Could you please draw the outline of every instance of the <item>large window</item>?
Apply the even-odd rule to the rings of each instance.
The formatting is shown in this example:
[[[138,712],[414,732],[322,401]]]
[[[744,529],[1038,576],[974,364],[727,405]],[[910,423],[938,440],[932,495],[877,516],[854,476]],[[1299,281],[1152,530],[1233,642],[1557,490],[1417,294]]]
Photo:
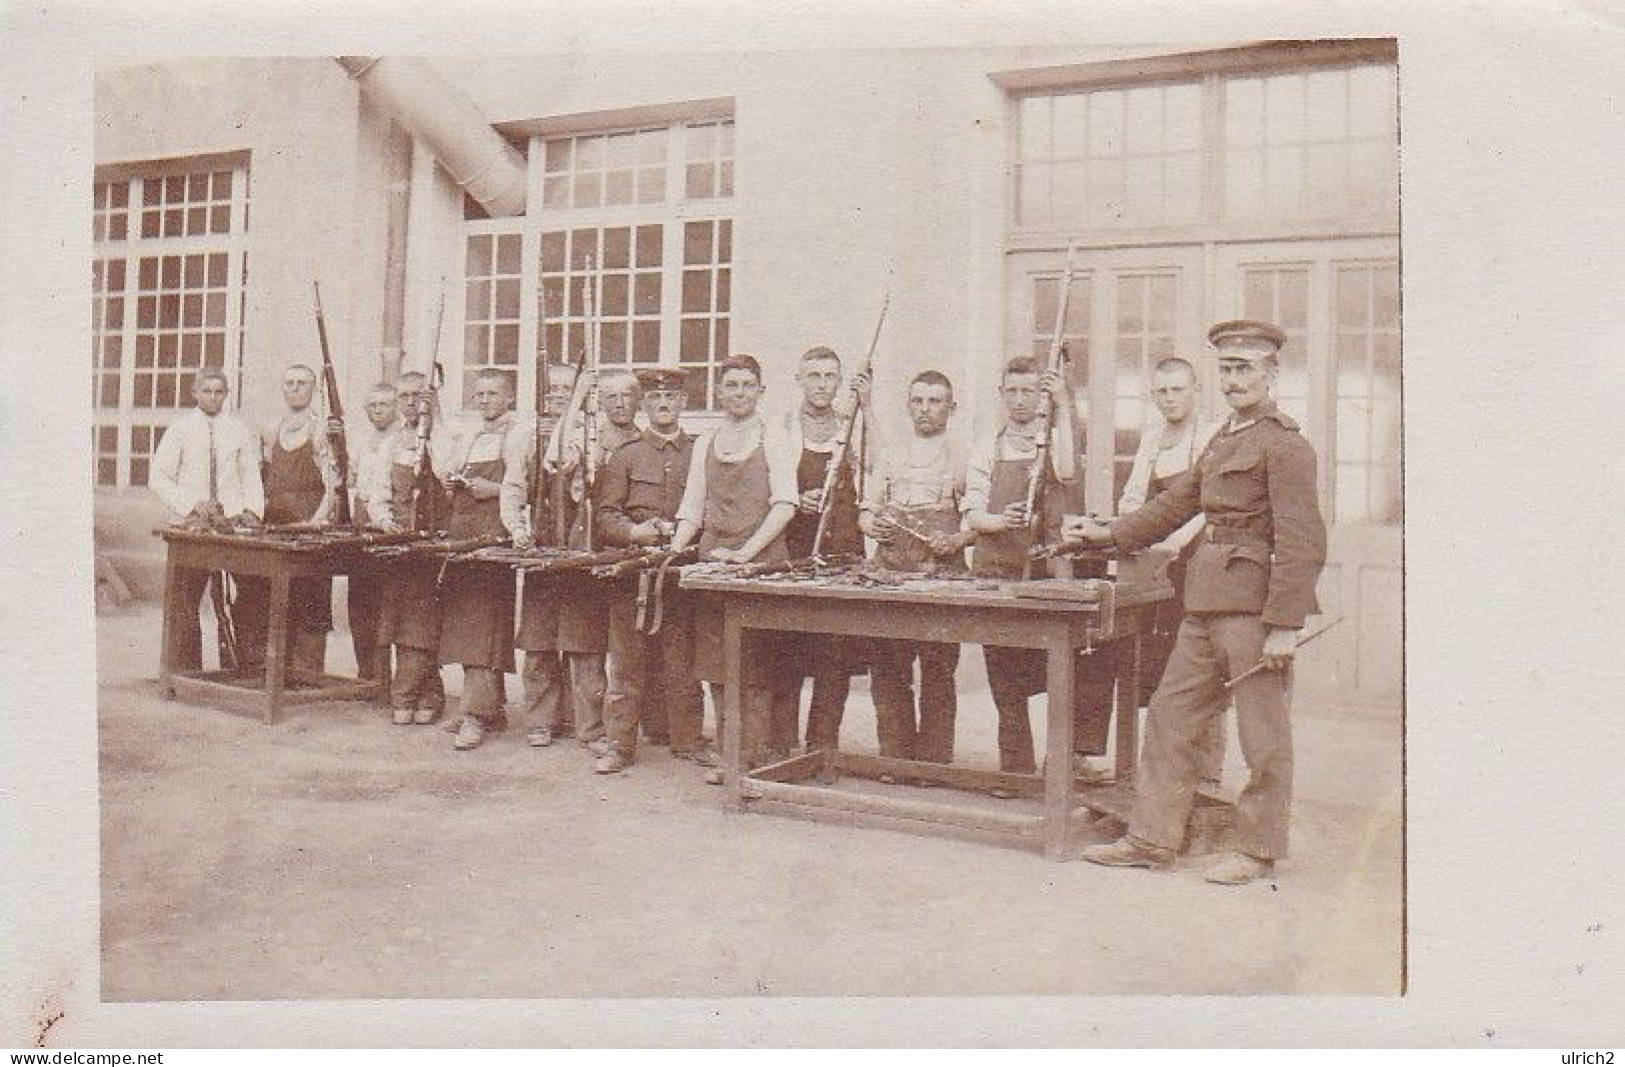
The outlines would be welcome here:
[[[1068,246],[1076,246],[1074,302],[1067,332],[1074,337],[1072,378],[1090,443],[1086,472],[1089,507],[1113,508],[1153,408],[1149,396],[1151,369],[1165,355],[1190,359],[1204,385],[1201,414],[1208,419],[1226,414],[1206,351],[1205,331],[1214,321],[1242,317],[1273,321],[1287,333],[1275,395],[1282,409],[1298,421],[1320,455],[1322,506],[1338,524],[1384,526],[1400,521],[1397,75],[1391,43],[1354,41],[1269,45],[994,75],[1011,93],[1011,166],[1007,336],[1012,350],[1048,348],[1060,264]]]
[[[677,364],[691,371],[690,406],[696,409],[713,406],[715,367],[729,354],[735,130],[731,119],[716,117],[655,126],[534,137],[530,143],[531,209],[523,219],[469,221],[465,240],[463,386],[465,404],[472,388],[473,370],[488,366],[510,371],[521,397],[531,396],[539,359],[573,363],[582,359],[592,338],[603,366]]]
[[[1018,231],[1143,230],[1221,221],[1256,222],[1388,217],[1397,209],[1397,129],[1395,67],[1384,63],[1358,63],[1344,67],[1253,76],[1223,75],[1152,85],[1045,91],[1017,98],[1014,223]]]
[[[240,156],[110,168],[94,182],[93,226],[91,387],[94,412],[93,438],[96,485],[110,487],[146,485],[151,454],[165,426],[190,405],[196,372],[205,367],[226,368],[233,378],[241,360],[241,320],[246,258],[243,247],[248,205],[248,169]]]

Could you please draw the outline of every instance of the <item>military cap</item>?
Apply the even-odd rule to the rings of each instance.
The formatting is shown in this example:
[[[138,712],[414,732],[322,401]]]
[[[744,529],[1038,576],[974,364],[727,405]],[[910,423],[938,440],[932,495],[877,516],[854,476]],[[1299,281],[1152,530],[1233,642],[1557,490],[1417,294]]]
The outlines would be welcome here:
[[[682,391],[685,387],[687,374],[682,368],[663,366],[636,370],[636,377],[639,384],[645,391],[666,390]]]
[[[1288,340],[1283,330],[1273,324],[1252,320],[1231,320],[1214,325],[1208,332],[1208,342],[1216,351],[1219,359],[1235,359],[1252,361],[1275,356]]]

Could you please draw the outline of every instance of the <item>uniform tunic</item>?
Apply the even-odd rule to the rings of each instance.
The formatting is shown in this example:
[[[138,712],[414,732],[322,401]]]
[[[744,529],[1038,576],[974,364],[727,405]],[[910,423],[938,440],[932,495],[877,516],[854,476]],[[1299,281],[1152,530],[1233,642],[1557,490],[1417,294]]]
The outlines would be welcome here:
[[[1185,575],[1185,618],[1170,661],[1151,703],[1130,833],[1155,845],[1177,849],[1184,834],[1200,772],[1198,741],[1212,720],[1223,713],[1228,696],[1234,699],[1241,749],[1251,774],[1237,801],[1236,839],[1239,850],[1264,859],[1287,854],[1292,768],[1289,671],[1260,671],[1226,692],[1223,683],[1257,664],[1270,628],[1298,629],[1318,607],[1314,589],[1325,561],[1326,533],[1316,497],[1316,455],[1292,419],[1267,403],[1218,433],[1197,464],[1146,506],[1111,525],[1114,541],[1127,551],[1157,542],[1201,512],[1208,520]]]

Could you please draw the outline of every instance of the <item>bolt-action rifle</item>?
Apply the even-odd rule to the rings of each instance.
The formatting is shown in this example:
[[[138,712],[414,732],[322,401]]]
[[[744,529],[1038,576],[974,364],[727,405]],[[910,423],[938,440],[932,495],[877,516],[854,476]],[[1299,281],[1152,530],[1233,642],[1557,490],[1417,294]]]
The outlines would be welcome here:
[[[1039,512],[1044,502],[1044,494],[1049,478],[1048,466],[1053,449],[1055,426],[1055,398],[1045,390],[1040,396],[1037,414],[1038,430],[1035,439],[1036,450],[1029,476],[1025,504],[1025,516],[1029,537],[1029,552],[1025,564],[1023,578],[1031,578],[1034,559],[1030,551],[1044,536],[1042,517]],[[1062,371],[1067,357],[1065,330],[1074,270],[1075,245],[1069,245],[1058,294],[1057,309],[1050,347],[1044,371]]]
[[[832,513],[835,490],[840,471],[847,461],[862,411],[862,406],[854,383],[851,408],[844,416],[838,431],[836,444],[829,461],[819,503],[818,520],[811,549],[811,557],[819,557]],[[884,297],[874,332],[862,365],[854,377],[870,374],[874,356],[889,307],[889,291]]]
[[[349,497],[350,467],[347,444],[343,427],[343,409],[336,373],[331,355],[318,281],[313,280],[314,308],[322,359],[324,388],[330,419],[337,423],[337,427],[328,429],[327,436],[338,478],[337,498],[334,505],[335,525],[350,527],[353,523]]]

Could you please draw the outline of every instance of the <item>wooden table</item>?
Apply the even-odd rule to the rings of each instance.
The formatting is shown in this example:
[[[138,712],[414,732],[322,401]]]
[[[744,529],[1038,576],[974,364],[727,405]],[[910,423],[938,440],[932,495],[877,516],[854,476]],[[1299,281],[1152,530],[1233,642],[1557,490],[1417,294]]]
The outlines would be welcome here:
[[[1134,772],[1138,742],[1137,698],[1141,656],[1140,634],[1149,627],[1153,605],[1172,596],[1165,577],[1137,581],[1046,579],[1031,583],[919,579],[891,587],[773,578],[742,578],[696,568],[683,576],[683,588],[723,603],[725,785],[738,808],[801,816],[839,823],[938,833],[1042,849],[1050,858],[1067,859],[1067,840],[1079,787],[1072,774],[1074,661],[1076,653],[1118,640],[1115,752],[1118,794],[1125,790]],[[778,631],[1031,648],[1047,653],[1048,726],[1043,774],[1027,775],[840,752],[816,752],[752,770],[741,768],[743,693],[742,645],[747,631]],[[931,782],[984,796],[993,788],[1043,800],[1039,815],[1012,809],[1012,802],[956,795],[955,802],[841,789],[834,784],[842,773],[864,778],[887,776]],[[1020,596],[1021,590],[1057,592],[1064,580],[1072,599]]]
[[[369,680],[303,672],[289,667],[286,625],[292,579],[353,574],[375,566],[358,543],[347,544],[339,540],[317,543],[310,539],[236,535],[168,528],[157,531],[167,544],[159,688],[166,699],[180,698],[233,709],[241,707],[260,712],[265,724],[273,724],[285,704],[337,700],[386,700],[388,691],[387,659],[379,656],[380,679]],[[186,670],[178,665],[175,644],[178,612],[196,610],[196,606],[180,603],[179,573],[186,570],[219,571],[266,578],[270,588],[264,678],[235,672]]]

